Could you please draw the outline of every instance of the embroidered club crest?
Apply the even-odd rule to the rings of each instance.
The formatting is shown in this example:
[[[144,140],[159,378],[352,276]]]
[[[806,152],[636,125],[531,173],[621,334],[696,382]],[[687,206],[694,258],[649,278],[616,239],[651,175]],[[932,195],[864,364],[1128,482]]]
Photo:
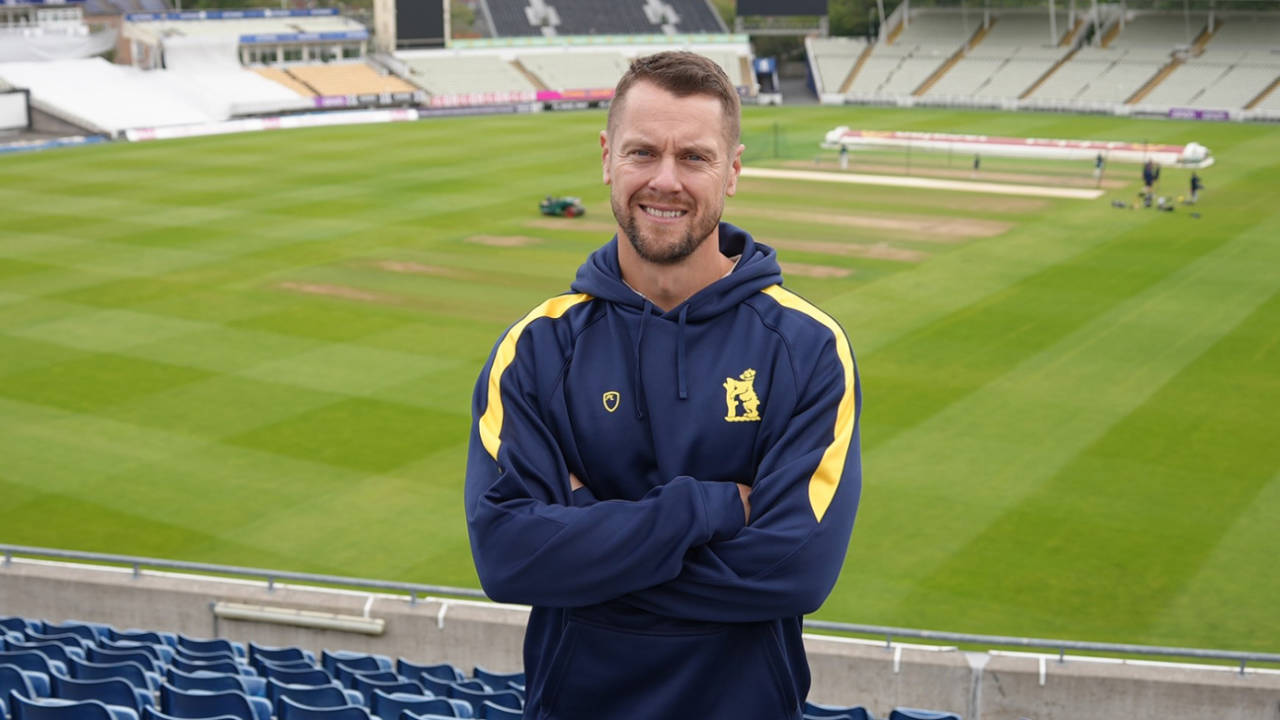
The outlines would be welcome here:
[[[760,420],[759,412],[761,401],[754,389],[753,385],[756,374],[755,369],[747,368],[737,379],[731,378],[726,378],[723,384],[726,392],[725,398],[727,407],[725,420],[729,422],[751,422]]]
[[[603,393],[602,400],[604,407],[608,412],[612,413],[619,407],[620,401],[620,393],[616,391],[608,391]]]

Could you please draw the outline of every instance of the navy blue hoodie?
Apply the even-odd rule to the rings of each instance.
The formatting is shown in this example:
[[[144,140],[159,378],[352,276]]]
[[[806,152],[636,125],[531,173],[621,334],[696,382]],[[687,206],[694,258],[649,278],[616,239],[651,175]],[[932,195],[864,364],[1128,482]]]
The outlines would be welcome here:
[[[676,718],[767,720],[798,718],[811,681],[801,638],[801,616],[817,609],[828,595],[843,563],[860,495],[859,384],[849,343],[837,322],[784,287],[774,252],[735,226],[720,224],[721,253],[740,257],[732,272],[664,314],[621,280],[615,238],[583,263],[569,293],[549,299],[510,328],[496,345],[476,384],[465,499],[472,551],[482,585],[491,599],[533,605],[525,640],[526,718],[637,720]],[[751,518],[746,522],[736,483],[751,485]],[[570,472],[586,486],[571,492]]]

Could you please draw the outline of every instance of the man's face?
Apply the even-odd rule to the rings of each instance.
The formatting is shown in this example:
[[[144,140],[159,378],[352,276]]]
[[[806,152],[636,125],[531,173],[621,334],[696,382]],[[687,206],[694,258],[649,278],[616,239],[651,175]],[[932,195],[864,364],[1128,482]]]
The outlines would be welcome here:
[[[718,98],[700,94],[678,97],[644,80],[630,87],[615,120],[612,132],[601,132],[602,158],[604,183],[611,186],[611,207],[620,229],[640,257],[655,264],[676,264],[693,253],[716,228],[722,214],[725,198],[735,193],[743,146],[731,147],[725,135],[723,111]]]

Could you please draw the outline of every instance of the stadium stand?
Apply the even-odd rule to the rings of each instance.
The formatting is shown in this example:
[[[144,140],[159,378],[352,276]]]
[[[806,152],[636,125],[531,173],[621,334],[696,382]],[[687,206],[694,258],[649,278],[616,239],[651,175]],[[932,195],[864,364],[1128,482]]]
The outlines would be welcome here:
[[[1219,15],[1214,32],[1197,57],[1194,47],[1183,64],[1178,67],[1142,101],[1144,105],[1159,106],[1227,109],[1245,107],[1280,76],[1280,55],[1273,51],[1280,45],[1280,18],[1272,13]]]
[[[948,11],[929,12],[912,11],[909,22],[895,41],[876,44],[854,77],[849,94],[862,97],[911,95],[946,61],[957,53],[982,26],[982,13],[961,13]]]
[[[1165,66],[1172,62],[1174,50],[1179,46],[1186,47],[1204,28],[1207,17],[1203,14],[1191,14],[1189,23],[1193,31],[1187,32],[1188,20],[1179,14],[1138,14],[1127,22],[1109,42],[1104,39],[1103,46],[1084,46],[1029,96],[1038,99],[1075,100],[1091,103],[1123,103],[1132,97]]]
[[[363,62],[356,63],[342,63],[297,65],[287,68],[287,72],[301,83],[322,95],[356,95],[366,93],[380,93],[413,92],[416,88],[407,82],[397,77],[379,72]]]
[[[103,53],[115,46],[118,32],[113,28],[92,29],[84,22],[82,6],[74,2],[56,6],[24,0],[0,3],[0,62],[42,61],[85,58]]]
[[[33,102],[67,120],[83,127],[112,135],[129,128],[209,122],[219,118],[183,97],[164,74],[148,73],[129,67],[111,64],[100,58],[91,59],[0,64],[0,76],[15,85],[31,89]]]
[[[399,53],[398,57],[409,67],[411,80],[432,94],[494,93],[501,92],[533,92],[538,89],[530,80],[509,62],[496,55],[481,54],[435,53],[428,51]]]
[[[706,0],[623,0],[611,2],[604,0],[482,0],[485,14],[491,19],[494,35],[498,37],[573,35],[727,33],[727,29],[718,15]]]
[[[400,658],[394,665],[386,656],[346,651],[323,652],[319,663],[310,651],[296,647],[248,647],[219,638],[200,640],[173,634],[150,634],[145,640],[111,641],[117,631],[105,625],[49,625],[40,619],[4,618],[9,636],[0,645],[24,645],[17,637],[33,640],[56,638],[55,642],[0,656],[0,691],[14,718],[34,720],[177,720],[203,718],[243,720],[400,720],[405,712],[418,717],[519,717],[523,709],[523,673],[496,673],[477,667],[470,678],[449,664],[419,665]],[[74,648],[72,656],[110,650],[112,646],[132,648],[167,679],[154,687],[120,665],[118,674],[98,680],[70,679],[51,656],[65,657],[66,648]],[[271,659],[296,665],[290,676],[297,683],[285,683],[272,676],[253,686],[248,680],[260,680],[259,667],[272,672]],[[197,660],[219,665],[219,671],[200,671],[193,675],[178,669]],[[423,680],[430,680],[432,689],[424,687]]]
[[[547,88],[555,90],[609,88],[614,87],[628,67],[628,59],[620,52],[573,53],[562,51],[553,53],[520,53],[519,60],[524,68],[535,75]]]
[[[814,67],[815,83],[819,93],[837,93],[869,46],[864,39],[837,37],[823,38],[811,37],[806,39],[806,46]]]
[[[1041,11],[1028,12],[1006,11],[996,16],[990,30],[944,75],[925,94],[932,96],[966,96],[996,98],[1017,98],[1071,49],[1062,45],[1062,39],[1069,32],[1066,13],[1058,13],[1052,26],[1048,13]],[[1051,27],[1058,31],[1057,37],[1051,36]]]

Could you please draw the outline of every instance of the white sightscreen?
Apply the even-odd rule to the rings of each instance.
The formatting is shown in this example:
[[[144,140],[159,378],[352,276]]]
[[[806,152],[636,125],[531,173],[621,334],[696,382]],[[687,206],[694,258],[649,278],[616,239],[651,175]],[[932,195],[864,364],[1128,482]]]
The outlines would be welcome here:
[[[28,93],[24,91],[0,91],[0,129],[10,129],[25,128],[29,125]]]

